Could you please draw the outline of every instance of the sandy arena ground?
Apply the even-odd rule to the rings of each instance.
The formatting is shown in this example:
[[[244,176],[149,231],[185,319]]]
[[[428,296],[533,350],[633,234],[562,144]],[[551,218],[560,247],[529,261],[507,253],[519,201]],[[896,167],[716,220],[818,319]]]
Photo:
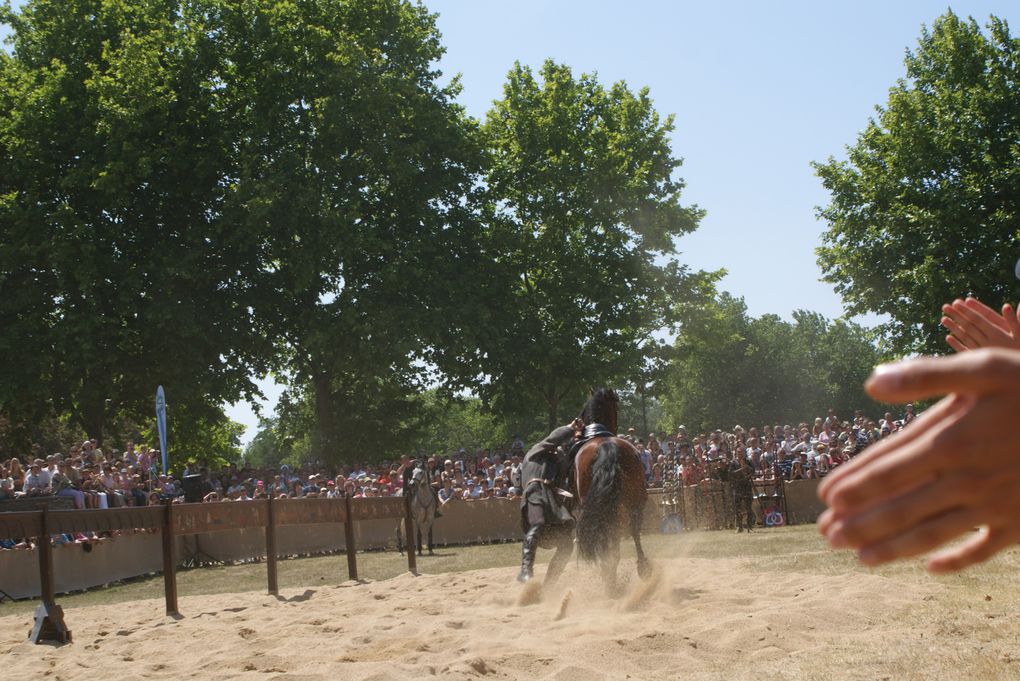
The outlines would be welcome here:
[[[681,559],[659,562],[655,576],[645,584],[633,576],[633,562],[623,561],[620,574],[630,577],[623,597],[606,598],[594,571],[572,564],[558,589],[542,594],[536,582],[522,588],[506,568],[414,577],[409,574],[385,581],[291,590],[276,598],[257,593],[181,598],[182,619],[165,618],[161,600],[66,610],[75,643],[65,646],[33,646],[25,641],[30,619],[23,615],[0,617],[0,663],[8,679],[249,679],[333,680],[338,679],[552,679],[560,681],[612,679],[1020,678],[1020,650],[1015,646],[1020,619],[1007,603],[980,603],[972,613],[938,615],[941,585],[933,581],[917,586],[867,573],[836,576],[804,573],[756,574],[745,561]]]

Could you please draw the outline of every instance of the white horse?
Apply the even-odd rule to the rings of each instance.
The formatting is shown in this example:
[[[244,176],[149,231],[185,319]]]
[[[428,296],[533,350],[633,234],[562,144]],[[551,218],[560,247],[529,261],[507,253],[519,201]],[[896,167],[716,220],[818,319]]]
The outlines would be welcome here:
[[[427,537],[429,555],[433,555],[433,545],[432,526],[435,520],[437,503],[435,494],[431,487],[428,471],[421,463],[415,465],[409,484],[407,492],[411,497],[411,512],[417,536],[417,555],[423,555],[422,546],[423,534]],[[402,541],[404,522],[398,524],[398,551],[403,552],[403,545]],[[408,545],[410,550],[411,544],[409,540]]]

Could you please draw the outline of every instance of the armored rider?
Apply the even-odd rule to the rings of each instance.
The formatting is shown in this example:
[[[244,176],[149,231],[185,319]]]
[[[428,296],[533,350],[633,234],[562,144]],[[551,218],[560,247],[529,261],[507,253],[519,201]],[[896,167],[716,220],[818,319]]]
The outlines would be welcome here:
[[[525,533],[522,551],[522,563],[518,581],[525,582],[532,578],[536,551],[540,542],[546,540],[558,549],[547,571],[546,582],[552,582],[567,563],[572,546],[572,530],[574,519],[564,502],[571,497],[562,487],[571,487],[564,480],[570,467],[568,452],[570,443],[579,436],[584,426],[582,419],[575,419],[571,424],[559,427],[530,449],[525,456],[522,465],[522,479],[524,487],[521,505],[521,521]]]

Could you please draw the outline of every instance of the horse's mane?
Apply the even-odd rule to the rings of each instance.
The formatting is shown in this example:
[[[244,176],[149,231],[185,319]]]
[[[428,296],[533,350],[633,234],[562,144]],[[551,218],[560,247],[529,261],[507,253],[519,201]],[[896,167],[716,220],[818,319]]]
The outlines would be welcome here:
[[[587,401],[581,413],[581,418],[585,425],[596,423],[608,426],[615,425],[618,406],[618,398],[615,392],[611,389],[603,387],[595,391]]]

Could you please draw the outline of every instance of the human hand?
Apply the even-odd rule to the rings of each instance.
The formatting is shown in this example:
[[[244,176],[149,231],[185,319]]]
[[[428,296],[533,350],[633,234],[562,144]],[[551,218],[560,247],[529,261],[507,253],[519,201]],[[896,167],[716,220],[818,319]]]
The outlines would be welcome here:
[[[1012,427],[1020,408],[1020,350],[984,349],[943,358],[924,358],[878,367],[865,386],[870,395],[881,402],[903,402],[939,395],[949,395],[912,422],[910,427],[869,447],[864,453],[832,472],[819,487],[819,496],[830,508],[819,517],[818,526],[834,548],[855,547],[861,561],[871,566],[924,553],[980,526],[978,534],[929,558],[928,569],[933,572],[953,572],[987,559],[1020,539],[1020,462]]]
[[[958,352],[988,347],[1000,347],[1020,349],[1020,312],[1008,303],[1003,305],[1001,315],[983,303],[973,298],[962,300],[958,299],[949,304],[943,306],[943,316],[940,323],[951,332],[946,338],[948,344]]]

